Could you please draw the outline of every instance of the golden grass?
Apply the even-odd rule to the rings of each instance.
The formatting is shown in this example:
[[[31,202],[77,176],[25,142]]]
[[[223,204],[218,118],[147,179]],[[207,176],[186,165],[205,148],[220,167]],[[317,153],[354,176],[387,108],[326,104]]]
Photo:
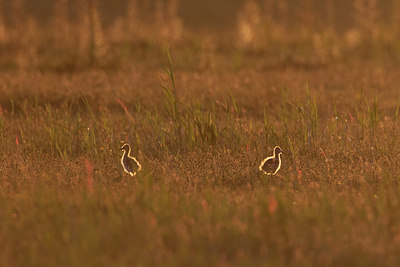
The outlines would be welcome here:
[[[229,28],[206,28],[189,26],[190,17],[183,21],[179,16],[191,7],[190,3],[181,4],[176,0],[160,0],[146,3],[142,1],[132,0],[126,2],[118,16],[112,20],[104,2],[96,0],[56,0],[50,14],[37,12],[36,17],[25,6],[21,0],[14,0],[0,11],[0,67],[8,69],[17,69],[72,70],[95,67],[127,68],[144,61],[148,64],[155,58],[162,58],[166,47],[172,47],[181,52],[187,68],[219,67],[215,63],[223,64],[222,68],[242,66],[244,57],[248,54],[261,58],[266,62],[272,64],[296,64],[308,66],[326,65],[367,60],[380,63],[386,61],[396,64],[399,60],[399,37],[396,0],[391,4],[370,0],[339,1],[335,6],[330,0],[315,6],[312,1],[298,2],[269,0],[264,2],[245,0],[235,16],[227,11],[221,12],[218,21],[228,20]],[[230,57],[214,60],[208,55],[210,47],[215,51],[222,51]],[[41,16],[50,18],[45,21]]]
[[[181,18],[178,0],[160,1],[146,6],[143,1],[129,0],[127,14],[106,26],[102,20],[105,15],[96,0],[86,0],[84,5],[62,0],[56,2],[52,24],[43,28],[35,17],[28,17],[21,0],[14,0],[11,5],[14,16],[10,24],[0,16],[0,67],[0,195],[0,266],[64,265],[73,266],[92,265],[143,266],[153,265],[238,266],[272,265],[319,266],[397,266],[400,259],[399,136],[400,79],[397,71],[398,53],[398,34],[393,22],[385,21],[383,7],[375,0],[352,2],[354,23],[338,31],[338,10],[330,3],[315,7],[308,1],[298,7],[290,1],[245,1],[246,6],[233,28],[223,33],[210,32],[204,36],[187,28]],[[259,171],[258,166],[277,144],[283,149],[282,166],[277,175],[270,178]],[[120,163],[121,142],[129,142],[134,156],[141,162],[142,170],[134,177],[125,174]],[[165,53],[165,46],[171,46],[172,57]],[[69,6],[75,18],[65,11],[65,6]],[[293,26],[292,18],[302,19]]]
[[[373,69],[363,71],[332,69],[304,71],[295,69],[284,72],[251,70],[215,73],[178,70],[175,75],[180,111],[197,113],[197,118],[212,116],[217,132],[216,140],[202,138],[201,131],[209,121],[198,121],[200,128],[184,128],[192,123],[182,112],[176,125],[167,111],[168,97],[157,84],[157,75],[168,88],[169,77],[142,69],[114,72],[97,71],[69,74],[26,72],[1,75],[1,169],[0,196],[1,201],[0,258],[4,265],[56,265],[63,263],[70,265],[125,265],[140,264],[193,265],[260,264],[287,265],[395,265],[398,260],[400,219],[398,189],[399,161],[397,71]],[[130,142],[144,169],[135,179],[124,174],[119,161],[121,140]],[[267,177],[258,171],[257,166],[277,143],[284,149],[282,169],[277,176]],[[377,99],[375,111],[373,97]]]

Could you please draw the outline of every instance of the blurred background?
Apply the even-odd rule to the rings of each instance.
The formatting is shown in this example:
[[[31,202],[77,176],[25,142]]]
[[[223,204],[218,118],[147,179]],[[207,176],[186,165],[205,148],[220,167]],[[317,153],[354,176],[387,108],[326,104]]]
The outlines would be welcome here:
[[[39,0],[35,1],[19,0],[0,0],[0,69],[31,68],[67,70],[92,67],[121,68],[142,65],[149,67],[162,63],[167,46],[174,54],[178,67],[202,69],[207,68],[239,68],[248,66],[264,68],[298,67],[305,68],[317,68],[331,64],[365,63],[398,65],[399,61],[400,47],[400,1],[354,0],[328,0],[324,1],[310,0],[221,0],[217,1],[207,0],[200,1],[184,0]]]

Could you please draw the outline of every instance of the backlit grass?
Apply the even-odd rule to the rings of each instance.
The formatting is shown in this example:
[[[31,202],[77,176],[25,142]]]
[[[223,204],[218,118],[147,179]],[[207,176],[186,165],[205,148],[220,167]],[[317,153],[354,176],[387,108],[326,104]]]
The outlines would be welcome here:
[[[4,265],[99,265],[149,265],[153,264],[184,265],[234,264],[243,265],[265,264],[278,265],[394,265],[398,260],[400,219],[399,206],[399,175],[398,97],[396,72],[387,71],[385,80],[379,70],[352,71],[331,68],[323,70],[307,71],[290,70],[282,72],[252,70],[220,73],[175,71],[175,86],[166,72],[157,72],[153,76],[144,71],[109,73],[102,71],[89,71],[81,74],[27,73],[2,74],[0,127],[1,145],[0,218],[0,259]],[[133,153],[143,165],[143,171],[133,178],[124,173],[119,161],[121,140],[132,144]],[[275,144],[284,150],[282,167],[277,176],[267,177],[258,171],[258,165],[265,156],[270,155]]]
[[[400,259],[400,156],[399,111],[400,101],[398,1],[327,1],[323,2],[284,0],[252,1],[219,1],[217,6],[206,1],[137,1],[57,0],[49,7],[43,0],[33,5],[19,0],[11,0],[0,7],[0,266],[324,266],[397,266]],[[276,176],[267,176],[258,170],[260,162],[271,153],[276,144],[283,148],[282,166]],[[134,177],[127,175],[120,164],[121,146],[125,141],[131,145],[133,155],[142,164],[142,170]]]

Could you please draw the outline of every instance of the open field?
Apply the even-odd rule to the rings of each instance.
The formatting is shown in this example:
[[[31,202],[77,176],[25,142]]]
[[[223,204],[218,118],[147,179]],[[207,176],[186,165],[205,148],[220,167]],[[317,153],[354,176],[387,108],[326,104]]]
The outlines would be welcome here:
[[[5,31],[0,17],[0,254],[0,266],[182,266],[378,266],[398,266],[400,258],[400,117],[399,33],[391,23],[390,5],[381,6],[379,15],[372,14],[372,9],[356,7],[354,17],[348,16],[343,25],[332,17],[336,30],[329,26],[329,20],[317,25],[312,23],[331,9],[311,10],[309,5],[293,8],[294,1],[286,1],[294,15],[298,9],[308,11],[298,32],[280,26],[289,21],[275,1],[270,1],[279,12],[262,23],[247,20],[266,10],[249,0],[231,30],[197,35],[195,30],[185,28],[185,10],[179,10],[168,0],[161,24],[170,25],[161,32],[155,32],[153,27],[120,15],[120,24],[110,22],[103,28],[95,1],[90,0],[81,26],[60,11],[67,1],[58,0],[58,19],[51,24],[67,36],[40,26],[40,19],[13,20],[5,16]],[[275,144],[283,147],[282,168],[276,176],[268,177],[257,170],[261,160],[270,155]],[[136,177],[125,175],[120,162],[122,142],[129,142],[143,169]],[[28,17],[14,0],[13,10],[23,18]],[[126,28],[127,20],[142,31]],[[266,31],[265,25],[274,25],[277,31]],[[155,4],[148,12],[164,10]],[[359,17],[369,17],[370,25]],[[126,32],[136,34],[132,40]],[[374,1],[363,1],[374,7]]]

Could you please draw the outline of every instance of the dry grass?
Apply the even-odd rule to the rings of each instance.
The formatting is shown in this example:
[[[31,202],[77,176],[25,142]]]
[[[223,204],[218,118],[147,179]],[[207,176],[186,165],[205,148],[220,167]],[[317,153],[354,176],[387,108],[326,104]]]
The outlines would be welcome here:
[[[398,260],[400,216],[398,190],[399,169],[396,163],[399,158],[397,73],[389,71],[384,74],[376,70],[357,72],[336,68],[311,71],[226,71],[222,73],[179,71],[175,73],[177,87],[179,118],[176,123],[168,111],[169,100],[156,80],[159,75],[168,89],[168,75],[140,70],[112,73],[101,71],[89,71],[81,74],[29,73],[1,74],[2,108],[0,130],[2,146],[1,155],[2,162],[0,190],[2,223],[0,231],[2,264],[37,265],[65,263],[69,265],[92,264],[146,265],[166,263],[170,265],[240,264],[353,265],[395,264]],[[145,171],[133,178],[125,175],[119,162],[121,140],[130,142]],[[265,177],[256,167],[277,143],[284,149],[283,169],[274,177]],[[194,111],[197,124],[185,115]],[[116,100],[120,99],[127,109],[127,114]],[[208,131],[216,131],[216,136],[207,136]],[[374,107],[373,97],[377,99],[377,111]],[[215,128],[207,128],[212,123]]]
[[[190,22],[190,14],[186,24],[179,16],[195,8],[193,3],[180,3],[176,0],[160,0],[148,1],[130,0],[123,3],[117,0],[114,4],[122,10],[117,16],[107,9],[111,4],[103,0],[55,0],[50,11],[32,13],[21,0],[13,0],[10,4],[0,4],[0,67],[7,69],[34,69],[67,71],[93,67],[112,68],[129,68],[133,65],[150,64],[156,59],[163,57],[166,47],[172,47],[182,55],[174,55],[184,59],[184,67],[188,69],[213,68],[239,68],[248,62],[248,56],[263,60],[265,67],[298,65],[312,68],[346,62],[370,61],[381,64],[383,62],[399,64],[399,39],[397,1],[389,3],[372,0],[337,1],[335,6],[330,0],[316,5],[313,1],[281,0],[256,1],[252,0],[234,1],[232,5],[240,7],[235,17],[229,9],[225,10],[221,3],[221,11],[216,22],[226,20],[229,28],[193,26]],[[223,54],[221,58],[210,56],[210,52],[214,54]]]
[[[355,1],[357,25],[342,33],[334,30],[332,15],[327,20],[326,30],[318,31],[310,26],[322,16],[308,0],[300,7],[305,9],[298,35],[290,35],[290,14],[300,14],[284,8],[292,1],[265,1],[264,7],[256,1],[247,1],[247,14],[238,15],[238,28],[225,35],[200,38],[188,30],[178,16],[178,1],[159,1],[149,8],[158,21],[158,33],[144,19],[136,20],[134,8],[144,3],[130,0],[128,14],[107,28],[102,23],[97,1],[89,0],[76,18],[71,19],[62,11],[68,1],[59,0],[53,10],[59,15],[49,36],[38,28],[34,18],[13,21],[14,26],[0,30],[1,44],[10,57],[1,58],[0,92],[0,266],[51,265],[86,266],[213,265],[377,266],[397,266],[400,259],[400,188],[399,89],[400,78],[396,66],[396,33],[388,39],[381,27],[362,19],[368,15],[378,22],[381,12],[370,14],[368,10],[378,5],[377,1]],[[129,142],[144,170],[132,178],[124,173],[120,161],[120,142]],[[268,177],[257,170],[261,160],[271,154],[274,145],[280,145],[284,151],[282,168],[276,176]],[[13,2],[14,13],[26,18],[20,0]],[[267,24],[250,13],[262,14],[268,6]],[[44,41],[53,40],[55,45],[43,52]],[[252,38],[242,40],[246,27],[251,29]],[[171,45],[172,58],[165,54],[164,45]],[[328,14],[337,14],[330,4],[324,9]],[[16,38],[21,28],[28,29],[23,38]],[[142,25],[139,29],[128,25],[126,21]],[[263,25],[277,26],[273,28],[252,29]],[[264,35],[259,39],[256,34],[261,30]]]

